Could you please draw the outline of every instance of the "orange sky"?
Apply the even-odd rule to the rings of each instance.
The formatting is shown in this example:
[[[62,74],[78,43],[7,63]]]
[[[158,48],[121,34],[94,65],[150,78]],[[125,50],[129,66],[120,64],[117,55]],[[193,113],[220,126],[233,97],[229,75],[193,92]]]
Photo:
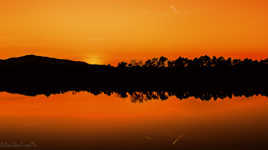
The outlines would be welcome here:
[[[2,1],[0,7],[0,54],[2,58],[32,54],[86,61],[90,63],[114,63],[119,60],[142,59],[160,55],[171,56],[184,56],[193,57],[206,54],[210,55],[238,57],[264,58],[268,57],[268,30],[267,28],[268,2],[264,0],[166,0],[56,0],[14,0],[10,1]]]

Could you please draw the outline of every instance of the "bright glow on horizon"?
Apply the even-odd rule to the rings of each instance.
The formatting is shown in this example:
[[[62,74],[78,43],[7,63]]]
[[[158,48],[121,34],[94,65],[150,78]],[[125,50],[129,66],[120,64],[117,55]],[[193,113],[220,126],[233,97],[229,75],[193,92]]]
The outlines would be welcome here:
[[[98,56],[89,56],[83,60],[89,64],[104,64],[102,59]]]

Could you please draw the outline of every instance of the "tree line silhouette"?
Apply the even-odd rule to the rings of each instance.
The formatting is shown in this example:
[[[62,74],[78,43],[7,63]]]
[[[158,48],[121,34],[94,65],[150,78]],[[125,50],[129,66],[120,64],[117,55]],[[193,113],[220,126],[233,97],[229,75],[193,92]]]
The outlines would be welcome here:
[[[169,61],[167,57],[162,56],[158,58],[156,57],[145,61],[145,62],[133,60],[129,63],[125,62],[121,62],[118,64],[118,68],[122,69],[123,68],[129,68],[142,69],[148,71],[154,71],[151,69],[164,69],[170,71],[213,71],[211,70],[218,71],[224,71],[233,70],[231,71],[239,70],[243,70],[243,68],[252,69],[267,67],[268,63],[268,58],[263,60],[253,60],[248,58],[242,59],[244,60],[238,59],[234,59],[230,58],[230,57],[226,59],[223,57],[215,57],[217,56],[210,57],[206,55],[205,56],[201,56],[198,58],[191,59],[183,57],[179,57],[175,60],[170,60]]]

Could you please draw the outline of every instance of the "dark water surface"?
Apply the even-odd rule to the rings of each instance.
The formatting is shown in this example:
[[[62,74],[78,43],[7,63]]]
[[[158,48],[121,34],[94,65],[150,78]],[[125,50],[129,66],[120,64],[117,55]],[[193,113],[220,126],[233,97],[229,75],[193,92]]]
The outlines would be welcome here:
[[[166,100],[151,100],[140,103],[130,98],[122,98],[114,94],[110,96],[103,94],[96,96],[92,94],[85,92],[57,94],[47,97],[42,95],[36,96],[26,96],[1,92],[0,95],[0,107],[1,111],[0,115],[0,149],[20,149],[61,150],[115,150],[119,149],[142,150],[199,150],[211,150],[215,149],[220,150],[245,150],[268,149],[268,98],[263,96],[241,97],[236,97],[205,101],[191,97],[186,99],[180,100],[173,96],[170,97]]]

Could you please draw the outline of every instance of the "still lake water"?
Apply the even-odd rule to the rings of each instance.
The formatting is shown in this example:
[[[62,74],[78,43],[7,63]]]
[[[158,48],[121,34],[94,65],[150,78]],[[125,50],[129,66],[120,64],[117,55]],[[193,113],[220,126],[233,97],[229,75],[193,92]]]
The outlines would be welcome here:
[[[74,94],[71,91],[64,94],[53,95],[48,97],[42,95],[33,97],[2,92],[0,95],[0,107],[1,111],[0,115],[0,149],[18,149],[65,150],[115,150],[119,149],[144,150],[150,149],[155,150],[198,150],[196,149],[205,150],[211,149],[224,150],[241,150],[268,149],[268,98],[262,96],[226,98],[222,100],[201,101],[200,99],[191,98],[179,100],[175,97],[171,97],[166,101],[157,100],[147,101],[143,103],[133,103],[130,98],[121,98],[116,95],[108,96],[103,94],[96,96],[86,92],[81,92]]]

